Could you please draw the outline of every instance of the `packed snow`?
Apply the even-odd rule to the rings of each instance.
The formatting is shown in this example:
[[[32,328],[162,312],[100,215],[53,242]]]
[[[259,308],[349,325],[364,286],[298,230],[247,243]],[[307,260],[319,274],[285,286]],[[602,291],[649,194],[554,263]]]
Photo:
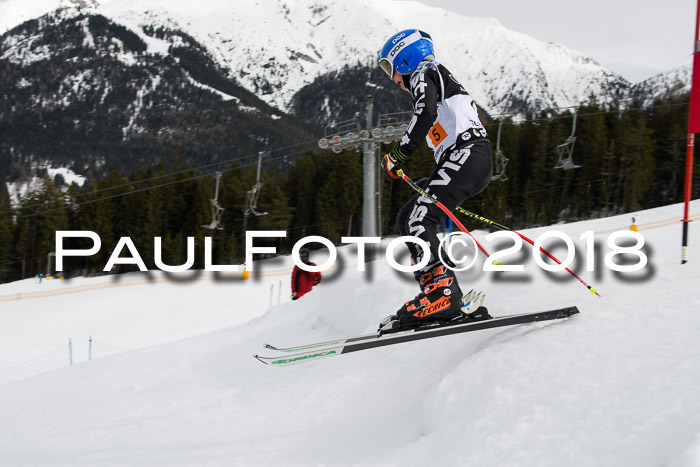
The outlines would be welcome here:
[[[700,275],[700,236],[692,222],[688,264],[680,264],[682,206],[675,205],[627,215],[523,231],[534,239],[553,229],[567,234],[577,246],[573,269],[601,292],[594,298],[584,286],[564,273],[545,274],[530,258],[529,246],[504,262],[525,264],[525,272],[485,273],[473,269],[458,274],[462,286],[486,290],[486,304],[495,316],[576,305],[582,313],[565,320],[482,331],[396,345],[279,368],[261,364],[252,355],[274,353],[261,347],[266,342],[279,346],[300,345],[375,331],[377,322],[418,291],[409,274],[395,272],[382,257],[369,264],[366,273],[358,272],[355,248],[339,248],[342,258],[315,289],[298,301],[289,300],[290,258],[259,261],[247,281],[237,273],[216,274],[193,271],[180,276],[155,272],[65,280],[27,280],[0,286],[0,369],[43,355],[73,339],[76,364],[0,386],[0,466],[104,465],[247,466],[375,465],[388,466],[700,466],[700,319],[697,286]],[[603,263],[612,233],[629,230],[633,216],[645,243],[646,266],[637,273],[613,273]],[[130,350],[85,362],[88,336]],[[595,231],[595,253],[590,259],[579,235]],[[700,220],[700,200],[691,206],[691,219]],[[496,249],[479,230],[474,234],[486,248]],[[639,259],[627,254],[615,262],[633,264]],[[565,256],[564,246],[551,244],[554,255]],[[312,261],[324,263],[324,253],[312,252]],[[586,260],[595,260],[595,272],[586,271]]]

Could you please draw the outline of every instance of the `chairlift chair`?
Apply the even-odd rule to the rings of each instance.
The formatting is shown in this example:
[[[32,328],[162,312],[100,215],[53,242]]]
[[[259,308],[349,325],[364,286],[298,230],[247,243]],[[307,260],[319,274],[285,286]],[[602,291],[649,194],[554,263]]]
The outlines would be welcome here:
[[[500,122],[498,127],[497,140],[494,161],[494,173],[491,179],[493,181],[499,180],[503,181],[507,181],[509,176],[505,173],[505,169],[509,161],[509,158],[505,157],[502,150],[500,149],[501,131],[503,122]]]
[[[572,133],[566,140],[564,143],[557,146],[558,160],[554,168],[568,170],[579,168],[581,165],[574,164],[573,157],[573,152],[576,139],[575,135],[577,114],[576,109],[574,109],[573,118]]]
[[[209,201],[211,201],[212,217],[212,221],[208,224],[203,224],[202,227],[212,230],[223,230],[223,226],[221,224],[221,220],[223,215],[224,209],[219,205],[218,200],[219,188],[220,180],[222,173],[220,172],[216,172],[216,183],[215,194],[214,198]]]
[[[259,152],[258,159],[257,169],[256,182],[252,189],[247,192],[247,208],[244,214],[247,215],[252,214],[256,216],[260,216],[269,214],[266,212],[261,212],[257,211],[257,204],[263,184],[260,183],[261,167],[261,163],[263,152]]]
[[[245,215],[254,214],[252,215],[259,216],[269,214],[266,212],[257,212],[257,202],[263,185],[259,183],[256,183],[251,190],[247,191],[247,210],[245,211]]]

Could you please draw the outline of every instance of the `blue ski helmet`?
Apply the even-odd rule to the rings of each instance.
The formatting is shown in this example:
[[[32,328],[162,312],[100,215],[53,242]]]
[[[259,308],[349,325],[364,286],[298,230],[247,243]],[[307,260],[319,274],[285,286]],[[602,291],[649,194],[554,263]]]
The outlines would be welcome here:
[[[386,42],[381,51],[381,56],[379,62],[380,66],[387,74],[391,79],[395,68],[401,75],[407,75],[414,71],[421,61],[427,59],[434,60],[434,54],[433,43],[430,35],[417,29],[407,29],[396,34]]]

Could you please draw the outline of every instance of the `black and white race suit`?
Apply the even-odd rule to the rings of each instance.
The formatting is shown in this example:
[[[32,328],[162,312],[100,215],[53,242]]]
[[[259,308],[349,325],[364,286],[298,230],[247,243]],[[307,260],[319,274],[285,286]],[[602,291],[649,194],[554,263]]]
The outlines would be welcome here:
[[[424,61],[413,72],[410,79],[410,92],[413,97],[414,113],[405,134],[399,143],[400,148],[404,154],[411,155],[419,146],[424,137],[430,148],[434,150],[435,159],[438,163],[444,152],[454,145],[461,147],[464,143],[488,138],[487,133],[479,118],[476,105],[472,98],[445,67],[436,62]]]
[[[451,211],[465,200],[476,195],[486,188],[492,177],[491,148],[487,133],[478,116],[476,105],[471,97],[445,67],[435,62],[426,61],[419,65],[410,77],[410,91],[413,97],[414,113],[406,132],[399,143],[400,148],[405,155],[415,152],[424,137],[433,150],[437,166],[430,177],[419,182],[426,192],[434,196]],[[416,236],[426,241],[430,246],[431,258],[424,270],[428,270],[439,261],[438,250],[440,244],[434,229],[446,214],[437,206],[418,194],[402,207],[397,218],[399,234]],[[422,250],[410,242],[409,248],[415,261],[419,263],[422,258]]]

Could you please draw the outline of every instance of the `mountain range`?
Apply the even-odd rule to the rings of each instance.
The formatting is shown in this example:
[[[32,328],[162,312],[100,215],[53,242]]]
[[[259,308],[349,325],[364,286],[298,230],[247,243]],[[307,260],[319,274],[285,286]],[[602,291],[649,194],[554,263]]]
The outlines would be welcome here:
[[[7,181],[20,180],[38,168],[65,167],[82,176],[94,178],[114,169],[129,170],[151,163],[166,161],[179,146],[190,165],[251,161],[260,150],[292,146],[298,151],[311,148],[328,124],[352,118],[364,108],[368,95],[374,96],[377,112],[410,111],[410,99],[384,77],[376,65],[379,49],[389,35],[413,26],[431,32],[439,60],[454,73],[487,114],[519,116],[535,111],[576,106],[593,96],[603,105],[623,106],[632,99],[649,104],[658,98],[689,90],[690,66],[633,84],[582,54],[557,43],[546,43],[506,28],[497,19],[467,17],[412,1],[384,0],[272,0],[212,1],[200,4],[182,0],[7,0],[0,7],[0,124],[0,176]],[[278,152],[268,167],[278,167],[291,160]]]

